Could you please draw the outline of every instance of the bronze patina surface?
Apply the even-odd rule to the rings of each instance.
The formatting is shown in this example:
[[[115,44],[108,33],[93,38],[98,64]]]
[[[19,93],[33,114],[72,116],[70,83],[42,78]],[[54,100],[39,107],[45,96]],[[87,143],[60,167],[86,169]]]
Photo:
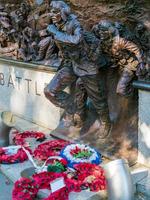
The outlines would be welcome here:
[[[55,105],[65,109],[65,113],[57,129],[52,132],[52,135],[59,138],[87,143],[95,147],[105,155],[111,157],[122,157],[126,158],[130,161],[135,162],[137,158],[137,96],[132,87],[132,81],[138,76],[144,73],[145,71],[144,65],[142,59],[142,54],[140,48],[133,42],[129,40],[130,33],[127,31],[125,36],[121,33],[123,25],[116,22],[115,23],[105,20],[101,21],[93,27],[92,32],[88,32],[82,29],[78,21],[73,20],[71,30],[67,27],[70,22],[70,11],[68,6],[52,0],[51,8],[52,6],[53,25],[49,25],[47,30],[53,35],[54,41],[58,44],[59,50],[62,54],[66,65],[62,65],[60,69],[53,79],[45,89],[45,96]],[[63,90],[68,86],[70,86],[75,83],[75,89],[74,94],[68,94]],[[66,10],[65,14],[62,18],[61,11],[61,5],[63,5]]]

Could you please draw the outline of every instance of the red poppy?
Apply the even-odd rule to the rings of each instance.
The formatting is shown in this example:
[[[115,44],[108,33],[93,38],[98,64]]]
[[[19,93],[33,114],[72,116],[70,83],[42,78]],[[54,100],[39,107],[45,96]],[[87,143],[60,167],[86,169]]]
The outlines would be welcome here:
[[[69,144],[69,142],[62,140],[51,140],[53,141],[48,141],[39,145],[38,146],[34,151],[34,157],[40,160],[47,160],[48,157],[53,156],[57,156],[59,155],[61,150],[67,145]]]
[[[28,159],[28,157],[24,150],[22,148],[18,149],[17,153],[16,153],[12,155],[7,154],[6,150],[4,148],[0,148],[0,163],[5,164],[12,164],[18,162],[22,162]],[[25,148],[30,152],[31,154],[31,150],[29,148]]]
[[[21,145],[26,146],[27,144],[26,145],[25,139],[30,138],[34,138],[39,141],[43,141],[45,138],[45,134],[41,132],[31,131],[27,131],[20,133],[18,131],[14,132],[15,136],[14,136],[13,140],[16,145]]]

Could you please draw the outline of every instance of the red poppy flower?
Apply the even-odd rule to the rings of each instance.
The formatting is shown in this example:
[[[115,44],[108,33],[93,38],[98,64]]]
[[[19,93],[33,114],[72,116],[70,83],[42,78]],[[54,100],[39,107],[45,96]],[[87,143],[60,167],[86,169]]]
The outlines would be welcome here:
[[[59,155],[61,150],[67,145],[69,144],[69,142],[62,140],[54,140],[50,141],[43,143],[39,145],[38,146],[35,150],[33,154],[34,154],[34,157],[40,160],[47,160],[48,157],[53,156],[57,156]]]
[[[25,146],[27,145],[25,141],[25,139],[30,138],[35,138],[37,140],[43,141],[45,138],[45,134],[41,132],[33,131],[27,131],[20,133],[18,131],[14,132],[15,136],[14,136],[13,140],[16,145],[21,145]]]

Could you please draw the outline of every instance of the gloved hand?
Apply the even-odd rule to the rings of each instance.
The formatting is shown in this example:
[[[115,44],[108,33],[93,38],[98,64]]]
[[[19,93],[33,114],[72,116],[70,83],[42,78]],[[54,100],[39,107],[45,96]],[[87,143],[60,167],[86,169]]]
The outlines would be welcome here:
[[[58,31],[57,27],[53,24],[49,24],[51,25],[48,25],[47,29],[48,33],[52,34],[52,35],[56,34],[57,30]]]
[[[118,94],[121,96],[127,97],[132,95],[133,91],[132,82],[134,75],[134,73],[126,71],[123,71],[123,72],[118,82],[116,92]]]

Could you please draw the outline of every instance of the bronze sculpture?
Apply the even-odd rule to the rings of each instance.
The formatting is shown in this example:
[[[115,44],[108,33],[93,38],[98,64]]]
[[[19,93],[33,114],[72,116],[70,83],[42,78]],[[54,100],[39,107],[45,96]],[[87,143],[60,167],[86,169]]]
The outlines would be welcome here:
[[[0,5],[0,54],[3,56],[11,56],[12,58],[16,57],[17,53],[17,47],[18,47],[17,43],[15,43],[13,36],[14,29],[13,29],[10,17],[8,13],[5,8],[6,7],[4,7]]]
[[[142,52],[138,46],[134,43],[128,39],[121,37],[119,32],[118,30],[113,23],[107,20],[101,20],[98,24],[93,27],[93,31],[98,38],[100,38],[101,42],[101,47],[103,52],[109,55],[111,60],[112,60],[113,68],[115,64],[115,66],[119,66],[121,72],[121,76],[117,86],[116,92],[121,95],[126,96],[130,95],[132,93],[132,89],[131,84],[134,77],[136,75],[138,76],[144,68],[142,57]]]
[[[45,36],[44,35],[40,33],[44,31],[38,30],[40,29],[47,26],[51,20],[50,21],[50,17],[49,13],[48,13],[41,14],[45,11],[40,9],[39,10],[39,17],[37,20],[37,15],[36,11],[34,15],[34,13],[30,15],[31,10],[29,5],[25,3],[20,3],[22,4],[18,8],[11,12],[11,8],[10,11],[10,15],[7,11],[4,6],[0,6],[0,33],[1,37],[0,42],[0,53],[4,56],[9,56],[16,59],[20,59],[24,61],[32,61],[47,60],[54,59],[55,63],[54,64],[58,65],[58,60],[57,62],[58,54],[58,50],[51,37],[47,32]],[[31,18],[34,18],[34,22],[32,22]],[[49,10],[46,6],[46,12]],[[49,64],[53,63],[48,61]],[[46,64],[45,61],[44,64]]]
[[[51,59],[53,55],[54,57],[54,54],[57,58],[58,53],[58,49],[52,37],[52,36],[47,33],[46,29],[42,30],[38,32],[40,40],[38,44],[38,54],[36,58],[36,61],[43,61],[43,60],[47,61]]]
[[[27,4],[22,3],[19,8],[12,12],[11,12],[10,16],[11,16],[12,23],[14,27],[14,38],[16,43],[18,43],[18,48],[17,53],[18,51],[17,58],[17,59],[21,59],[25,61],[30,61],[32,55],[28,55],[31,54],[30,48],[31,50],[32,46],[32,42],[31,40],[33,36],[33,30],[30,28],[28,26],[27,18],[30,11],[30,9]]]
[[[62,67],[54,77],[44,91],[46,97],[53,103],[57,106],[65,109],[66,113],[69,118],[71,123],[77,119],[76,123],[81,124],[85,117],[85,105],[81,106],[79,102],[81,99],[76,96],[76,110],[74,116],[74,110],[72,104],[70,100],[70,95],[63,91],[66,87],[71,85],[79,77],[82,82],[84,89],[88,96],[91,100],[99,116],[100,126],[99,133],[102,137],[106,137],[109,133],[111,128],[111,123],[110,121],[108,108],[107,99],[104,91],[99,83],[99,74],[98,70],[106,64],[106,61],[103,56],[100,48],[99,41],[93,34],[87,32],[87,41],[84,37],[83,31],[78,21],[76,16],[70,13],[70,8],[64,2],[60,1],[52,1],[51,3],[52,11],[52,18],[53,24],[48,26],[47,31],[51,33],[60,52],[63,58],[63,62]]]

